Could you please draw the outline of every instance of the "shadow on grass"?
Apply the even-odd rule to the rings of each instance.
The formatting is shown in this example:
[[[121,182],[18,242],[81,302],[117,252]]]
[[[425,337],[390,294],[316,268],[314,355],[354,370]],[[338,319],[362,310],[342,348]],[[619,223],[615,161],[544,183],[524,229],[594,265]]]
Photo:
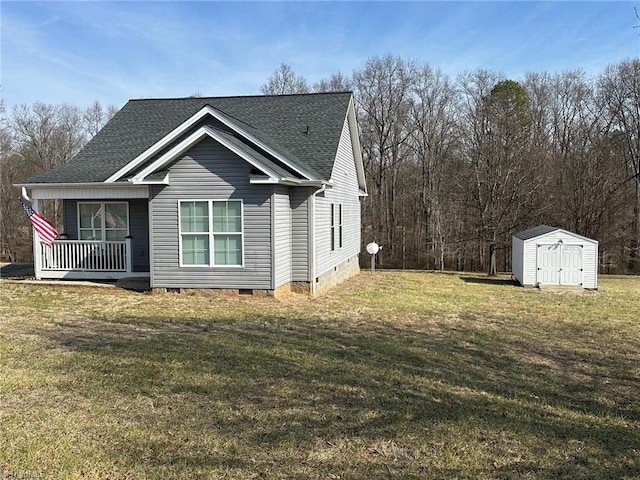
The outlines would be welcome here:
[[[17,279],[31,278],[35,276],[33,263],[9,263],[4,265],[0,265],[0,278]]]
[[[149,469],[164,468],[186,475],[194,469],[214,466],[246,472],[278,472],[288,478],[342,474],[349,478],[393,478],[392,469],[403,478],[517,478],[534,473],[534,478],[620,478],[639,470],[640,431],[631,425],[640,419],[640,407],[635,397],[640,383],[633,375],[635,364],[628,357],[560,347],[522,338],[508,338],[482,325],[482,319],[468,318],[465,326],[428,333],[387,325],[357,326],[324,323],[303,318],[285,319],[266,316],[243,322],[214,318],[207,322],[136,324],[89,321],[79,325],[65,324],[38,332],[62,348],[78,353],[59,367],[69,374],[70,387],[80,395],[116,397],[133,405],[138,397],[149,398],[155,407],[149,414],[126,412],[147,435],[114,445],[113,456],[142,460]],[[212,436],[224,445],[234,444],[233,453],[216,451]],[[457,471],[456,458],[469,466]],[[513,444],[521,445],[516,455]],[[163,453],[151,457],[146,452]]]
[[[473,276],[475,277],[465,276],[461,275],[460,277],[464,282],[469,283],[502,286],[508,286],[510,287],[519,285],[518,283],[510,278],[490,277],[483,277]]]

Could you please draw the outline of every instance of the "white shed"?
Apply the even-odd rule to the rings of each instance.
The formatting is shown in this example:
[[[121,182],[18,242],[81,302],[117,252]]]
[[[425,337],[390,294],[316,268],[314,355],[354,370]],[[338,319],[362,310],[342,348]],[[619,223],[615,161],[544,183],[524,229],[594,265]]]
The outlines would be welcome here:
[[[562,229],[545,225],[541,225],[512,235],[512,262],[513,276],[522,286],[558,285],[581,286],[586,289],[597,289],[598,242],[593,240]]]

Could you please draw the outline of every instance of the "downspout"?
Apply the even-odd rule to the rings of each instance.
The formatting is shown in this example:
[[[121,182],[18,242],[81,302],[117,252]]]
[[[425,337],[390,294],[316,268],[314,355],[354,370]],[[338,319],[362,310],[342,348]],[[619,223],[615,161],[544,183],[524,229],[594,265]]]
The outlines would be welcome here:
[[[315,296],[317,292],[316,277],[316,248],[315,244],[316,224],[316,196],[326,190],[326,184],[323,184],[322,187],[317,190],[309,197],[310,201],[309,211],[310,209],[309,228],[309,273],[310,291],[312,296]]]

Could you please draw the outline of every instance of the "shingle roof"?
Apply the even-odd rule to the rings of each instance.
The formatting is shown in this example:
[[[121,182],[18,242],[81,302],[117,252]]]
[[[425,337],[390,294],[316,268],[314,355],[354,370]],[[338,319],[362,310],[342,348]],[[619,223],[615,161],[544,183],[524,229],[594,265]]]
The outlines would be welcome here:
[[[517,233],[513,236],[522,240],[526,240],[558,230],[561,230],[557,227],[553,227],[545,225],[540,225]]]
[[[559,231],[569,235],[575,238],[581,239],[585,241],[597,244],[599,241],[569,231],[558,227],[553,227],[545,225],[540,225],[517,233],[513,236],[524,241],[551,233]]]
[[[236,121],[241,128],[323,181],[330,179],[339,141],[351,97],[351,92],[271,96],[220,97],[130,100],[77,155],[67,164],[38,176],[27,179],[22,183],[83,183],[102,182],[126,165],[143,152],[156,143],[207,105],[215,108]]]

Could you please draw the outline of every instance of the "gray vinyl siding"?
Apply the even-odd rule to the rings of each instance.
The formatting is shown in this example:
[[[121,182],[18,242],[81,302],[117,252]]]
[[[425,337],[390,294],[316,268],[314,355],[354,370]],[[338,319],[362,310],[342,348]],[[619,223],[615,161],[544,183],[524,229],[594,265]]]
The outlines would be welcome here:
[[[148,203],[148,199],[131,199],[129,202],[129,209],[130,235],[132,236],[133,264],[134,271],[143,272],[149,272],[149,226]]]
[[[274,188],[274,247],[273,251],[274,259],[274,289],[291,281],[291,265],[292,261],[291,250],[291,207],[289,197],[289,188],[280,186]]]
[[[361,240],[361,226],[359,192],[355,162],[348,121],[345,119],[331,178],[334,186],[325,190],[323,194],[317,196],[316,201],[315,221],[316,277],[341,264],[360,252]],[[331,203],[336,204],[336,229],[335,250],[331,250],[330,223]],[[343,224],[343,247],[339,248],[337,219],[338,213],[338,204],[342,204]]]
[[[153,288],[207,288],[272,289],[271,238],[271,203],[273,186],[248,184],[251,165],[208,137],[192,148],[169,168],[170,186],[153,186],[151,194],[151,209],[153,245],[151,279]],[[243,243],[244,265],[240,267],[180,267],[179,252],[178,204],[179,200],[243,200]]]
[[[64,200],[64,231],[70,240],[77,240],[79,236],[78,233],[78,212],[77,208],[78,202],[116,202],[127,201],[129,208],[129,235],[132,236],[133,262],[134,271],[139,272],[149,272],[149,242],[148,211],[148,199],[132,199],[128,200],[116,199],[111,200],[109,199],[84,199],[82,200]]]
[[[311,281],[309,270],[310,266],[309,261],[309,223],[310,217],[309,210],[311,202],[310,197],[315,189],[307,187],[293,187],[290,189],[291,219],[292,263],[291,262],[292,276],[292,281],[297,282],[307,282]]]

